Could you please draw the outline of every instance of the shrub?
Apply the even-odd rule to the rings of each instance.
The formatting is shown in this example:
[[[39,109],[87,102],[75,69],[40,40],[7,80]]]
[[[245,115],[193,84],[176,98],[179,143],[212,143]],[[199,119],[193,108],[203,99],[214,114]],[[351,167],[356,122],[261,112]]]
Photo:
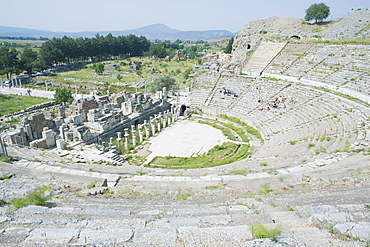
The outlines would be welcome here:
[[[87,185],[87,189],[91,189],[95,187],[96,183],[97,182],[93,182]]]
[[[8,157],[4,156],[2,157],[0,157],[0,161],[3,162],[9,162],[12,160]]]
[[[271,194],[269,193],[273,191],[271,188],[271,184],[269,183],[265,183],[267,184],[262,184],[260,189],[259,190],[261,194],[266,195]]]
[[[274,241],[276,241],[277,237],[283,232],[280,229],[276,228],[272,229],[268,229],[267,227],[260,223],[256,223],[251,226],[252,235],[256,238],[270,238]]]
[[[246,171],[247,173],[246,169],[242,169],[244,170],[232,170],[229,172],[230,174],[241,175],[246,175]]]
[[[38,186],[32,191],[27,194],[26,197],[12,198],[11,203],[15,209],[18,209],[24,206],[31,205],[45,206],[45,202],[50,199],[51,199],[52,195],[46,196],[44,196],[45,192],[51,188],[52,187],[46,186]]]
[[[307,149],[309,149],[315,146],[315,144],[311,143],[309,143],[307,147],[309,148]]]
[[[326,152],[326,149],[324,147],[320,146],[319,148],[315,150],[315,154],[317,154],[317,155],[321,153]]]
[[[183,193],[179,192],[176,194],[176,196],[175,200],[188,200],[186,199],[194,194],[195,193],[191,190],[193,189],[187,189],[187,193]]]

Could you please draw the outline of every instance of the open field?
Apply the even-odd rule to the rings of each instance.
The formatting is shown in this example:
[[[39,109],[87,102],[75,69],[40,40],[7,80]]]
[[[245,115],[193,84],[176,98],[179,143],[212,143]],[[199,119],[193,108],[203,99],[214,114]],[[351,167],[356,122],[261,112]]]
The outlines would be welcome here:
[[[28,96],[10,95],[0,95],[0,115],[5,115],[13,113],[21,110],[27,107],[45,102],[51,101],[50,100],[50,99],[35,97]]]
[[[159,59],[155,59],[147,57],[135,57],[126,59],[107,61],[103,62],[105,70],[102,75],[98,75],[93,68],[93,64],[88,64],[85,69],[54,73],[49,76],[36,78],[35,82],[56,82],[65,86],[70,87],[73,92],[77,86],[78,92],[88,94],[95,87],[88,87],[91,86],[101,87],[98,90],[105,94],[109,86],[110,93],[116,93],[124,90],[133,93],[137,91],[143,91],[148,90],[153,80],[158,77],[168,76],[175,79],[177,84],[180,88],[184,89],[186,79],[184,76],[185,72],[192,69],[197,60],[186,60],[165,62]],[[137,61],[142,63],[140,70],[136,71],[129,69],[130,65],[129,64],[134,61]],[[107,65],[116,65],[116,70],[109,70]],[[55,89],[52,87],[47,87],[51,90]],[[117,78],[117,76],[121,76],[121,80]],[[40,87],[45,88],[45,86]]]

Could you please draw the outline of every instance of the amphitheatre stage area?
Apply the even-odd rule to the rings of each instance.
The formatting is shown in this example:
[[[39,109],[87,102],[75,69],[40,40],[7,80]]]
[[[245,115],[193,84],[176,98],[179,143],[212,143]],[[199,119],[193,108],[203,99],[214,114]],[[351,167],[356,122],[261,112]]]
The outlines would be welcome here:
[[[0,164],[0,246],[265,246],[370,246],[370,10],[354,10],[333,25],[317,27],[303,24],[301,19],[275,17],[248,23],[236,34],[231,54],[220,53],[204,55],[201,65],[195,65],[185,91],[175,95],[164,89],[152,94],[123,92],[107,95],[84,96],[77,99],[68,107],[53,103],[44,103],[8,117],[20,119],[18,123],[1,133],[4,147],[11,160]],[[40,205],[33,203],[15,208],[17,204],[33,198],[46,198]]]

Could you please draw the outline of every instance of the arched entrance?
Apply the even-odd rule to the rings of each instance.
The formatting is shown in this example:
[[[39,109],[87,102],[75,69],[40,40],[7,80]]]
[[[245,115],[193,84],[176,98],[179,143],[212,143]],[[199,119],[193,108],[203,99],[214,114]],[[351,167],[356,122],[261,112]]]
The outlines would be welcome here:
[[[180,116],[184,116],[185,111],[187,110],[187,106],[185,105],[181,105],[180,110]]]

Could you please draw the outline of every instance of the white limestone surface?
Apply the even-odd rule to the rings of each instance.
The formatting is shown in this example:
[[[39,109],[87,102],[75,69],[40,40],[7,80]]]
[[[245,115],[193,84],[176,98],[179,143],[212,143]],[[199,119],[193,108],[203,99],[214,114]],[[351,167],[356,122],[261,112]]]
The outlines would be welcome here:
[[[151,145],[150,145],[149,149],[152,153],[147,158],[146,162],[150,162],[154,157],[159,156],[189,157],[193,155],[199,155],[206,152],[216,145],[219,145],[229,140],[222,134],[221,130],[216,129],[208,125],[186,120],[177,122],[170,127],[164,129],[161,133],[150,140]]]

